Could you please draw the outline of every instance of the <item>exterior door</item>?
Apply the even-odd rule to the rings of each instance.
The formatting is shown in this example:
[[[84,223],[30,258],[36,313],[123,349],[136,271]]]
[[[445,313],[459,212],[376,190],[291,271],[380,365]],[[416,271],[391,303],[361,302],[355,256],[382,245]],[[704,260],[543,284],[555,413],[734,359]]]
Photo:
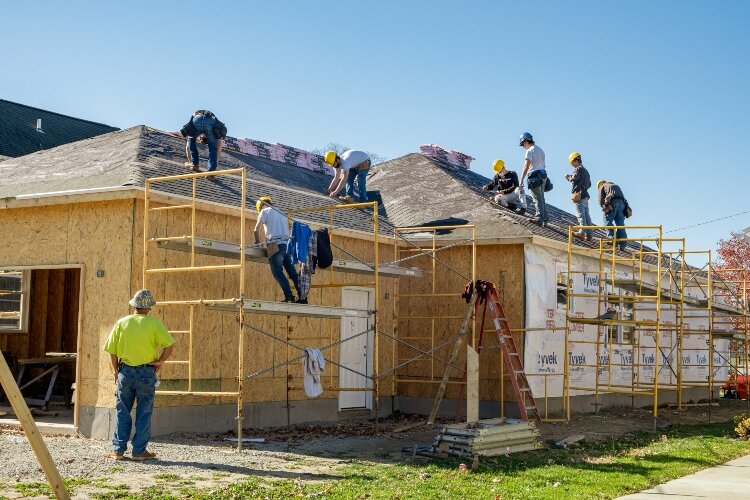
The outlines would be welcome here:
[[[373,336],[372,332],[357,336],[372,326],[372,318],[363,318],[343,317],[341,321],[341,339],[339,359],[339,363],[344,367],[350,368],[358,373],[339,367],[339,387],[348,389],[357,388],[372,388],[372,381],[360,374],[372,375],[373,366]],[[342,307],[356,309],[373,310],[373,290],[365,288],[342,288]],[[354,409],[370,409],[372,405],[372,393],[368,391],[361,391],[341,390],[339,394],[339,410]]]

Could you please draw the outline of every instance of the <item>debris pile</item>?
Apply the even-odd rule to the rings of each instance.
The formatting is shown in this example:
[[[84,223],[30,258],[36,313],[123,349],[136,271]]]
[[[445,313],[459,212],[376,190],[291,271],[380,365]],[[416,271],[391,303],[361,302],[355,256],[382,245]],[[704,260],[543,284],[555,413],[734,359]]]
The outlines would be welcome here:
[[[445,453],[464,458],[471,458],[476,455],[492,456],[501,455],[537,449],[542,446],[539,440],[539,432],[534,422],[505,418],[497,418],[468,423],[450,424],[443,427],[433,446],[433,453]]]

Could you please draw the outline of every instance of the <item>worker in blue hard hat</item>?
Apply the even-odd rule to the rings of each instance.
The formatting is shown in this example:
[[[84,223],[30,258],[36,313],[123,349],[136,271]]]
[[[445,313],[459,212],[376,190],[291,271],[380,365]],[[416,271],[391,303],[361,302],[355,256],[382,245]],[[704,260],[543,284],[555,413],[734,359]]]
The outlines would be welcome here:
[[[547,178],[545,158],[545,153],[540,147],[536,145],[532,134],[528,132],[524,132],[520,137],[520,141],[519,145],[526,150],[524,167],[522,173],[521,184],[528,174],[528,187],[531,193],[535,208],[535,215],[531,218],[532,222],[536,222],[543,227],[547,227],[548,217],[544,193],[551,190],[551,183]]]

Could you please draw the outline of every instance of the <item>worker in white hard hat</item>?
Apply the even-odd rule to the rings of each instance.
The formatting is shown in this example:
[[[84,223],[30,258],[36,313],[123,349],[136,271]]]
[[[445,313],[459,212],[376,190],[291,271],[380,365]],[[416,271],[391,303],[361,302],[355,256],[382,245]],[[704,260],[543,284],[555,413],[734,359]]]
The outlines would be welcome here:
[[[360,202],[367,202],[368,200],[366,189],[366,178],[371,165],[370,157],[366,152],[355,150],[348,150],[339,155],[334,151],[327,151],[324,157],[324,161],[334,169],[334,176],[332,181],[327,190],[328,195],[332,198],[336,198],[339,192],[346,187],[344,195],[338,198],[347,203],[351,203],[357,200]],[[355,179],[357,183],[359,197],[355,196],[354,189]]]
[[[493,162],[493,169],[496,173],[491,182],[483,186],[483,190],[497,190],[493,198],[496,203],[502,206],[515,210],[520,203],[520,201],[518,189],[519,185],[517,173],[506,168],[503,160],[498,159]]]
[[[262,224],[264,228],[266,249],[272,274],[281,288],[284,295],[284,302],[297,302],[293,295],[288,281],[291,279],[299,296],[300,291],[299,276],[292,262],[290,254],[286,251],[290,237],[288,221],[286,216],[273,206],[272,199],[266,195],[257,200],[256,208],[259,213],[256,225],[254,229],[254,236],[256,245],[260,242],[259,229]],[[285,270],[289,278],[285,274]]]
[[[565,178],[572,184],[571,199],[574,205],[579,225],[582,226],[592,226],[588,203],[590,197],[588,190],[591,186],[590,176],[589,173],[582,163],[582,158],[580,152],[572,152],[569,156],[569,163],[574,170],[574,174],[566,174]],[[576,237],[590,242],[592,238],[592,229],[582,229],[572,233]]]

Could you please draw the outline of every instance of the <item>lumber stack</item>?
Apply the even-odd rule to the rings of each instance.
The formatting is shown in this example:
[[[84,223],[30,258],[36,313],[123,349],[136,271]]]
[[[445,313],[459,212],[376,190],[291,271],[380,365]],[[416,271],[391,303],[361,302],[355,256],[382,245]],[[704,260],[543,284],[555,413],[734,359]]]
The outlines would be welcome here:
[[[494,456],[532,450],[541,448],[538,430],[533,422],[507,418],[495,418],[469,423],[450,424],[443,427],[433,446],[433,452],[438,453],[445,453],[464,458],[470,458],[475,455]]]

